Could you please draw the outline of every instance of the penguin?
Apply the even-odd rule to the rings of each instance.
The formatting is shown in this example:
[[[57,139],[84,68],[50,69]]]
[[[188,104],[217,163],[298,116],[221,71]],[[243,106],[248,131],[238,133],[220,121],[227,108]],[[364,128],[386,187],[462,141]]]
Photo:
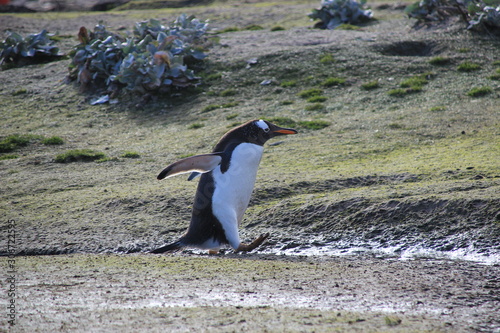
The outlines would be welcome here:
[[[205,249],[217,254],[222,245],[230,245],[236,252],[245,251],[251,251],[258,247],[270,235],[266,233],[261,235],[249,244],[241,243],[238,228],[248,206],[266,141],[276,136],[292,134],[298,134],[295,129],[283,128],[264,120],[252,120],[227,132],[218,142],[211,153],[193,156],[182,159],[169,165],[159,173],[156,179],[160,180],[180,174],[191,173],[190,180],[201,174],[194,200],[191,219],[187,232],[176,241],[151,251],[153,253],[175,252],[187,247]]]

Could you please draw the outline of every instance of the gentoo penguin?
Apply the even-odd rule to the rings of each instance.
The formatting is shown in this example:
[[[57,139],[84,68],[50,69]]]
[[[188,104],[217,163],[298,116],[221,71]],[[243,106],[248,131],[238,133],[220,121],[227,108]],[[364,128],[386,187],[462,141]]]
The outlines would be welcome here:
[[[158,180],[185,173],[191,173],[190,180],[196,175],[201,174],[192,210],[192,215],[188,231],[177,241],[154,250],[151,253],[173,252],[188,247],[207,249],[212,253],[217,253],[222,245],[228,244],[236,251],[251,251],[260,245],[270,234],[264,234],[257,238],[250,244],[241,243],[238,228],[249,203],[256,177],[257,171],[263,152],[263,145],[269,139],[279,135],[296,134],[296,130],[279,127],[265,120],[252,120],[227,132],[216,145],[212,153],[193,156],[182,159],[168,166],[157,176]]]

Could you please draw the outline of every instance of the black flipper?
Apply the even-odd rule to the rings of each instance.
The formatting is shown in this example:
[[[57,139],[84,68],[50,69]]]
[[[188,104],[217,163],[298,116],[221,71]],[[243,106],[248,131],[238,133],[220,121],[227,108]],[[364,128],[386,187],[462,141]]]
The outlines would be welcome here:
[[[168,252],[176,252],[180,250],[184,247],[181,242],[180,240],[176,242],[171,244],[166,245],[151,251],[150,253],[158,254]]]
[[[192,172],[188,178],[187,180],[190,181],[202,175],[200,174],[202,173],[196,172]]]

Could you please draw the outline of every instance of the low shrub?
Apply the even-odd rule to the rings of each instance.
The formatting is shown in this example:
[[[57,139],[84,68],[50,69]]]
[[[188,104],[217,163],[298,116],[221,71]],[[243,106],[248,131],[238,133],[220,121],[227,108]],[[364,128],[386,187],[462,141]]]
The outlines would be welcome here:
[[[70,54],[72,61],[69,67],[70,73],[69,78],[77,81],[84,90],[92,85],[103,87],[105,91],[114,95],[122,88],[142,94],[152,92],[167,93],[183,88],[194,86],[199,83],[199,78],[195,76],[192,66],[206,57],[202,49],[203,39],[208,23],[204,23],[191,16],[180,15],[171,26],[164,26],[158,21],[153,19],[135,24],[133,35],[125,37],[107,31],[103,25],[97,25],[93,32],[89,32],[85,27],[81,27],[78,36],[81,43],[75,46]]]
[[[446,20],[451,17],[457,17],[464,21],[467,29],[471,29],[479,31],[500,33],[500,7],[497,0],[464,0],[460,1],[450,0],[421,0],[406,7],[405,12],[408,16],[416,19],[420,22],[437,22]]]
[[[7,32],[7,37],[4,41],[0,42],[0,67],[10,66],[23,65],[56,60],[60,59],[63,55],[59,52],[59,48],[53,45],[53,41],[49,38],[53,35],[50,35],[46,30],[42,30],[39,34],[31,34],[23,38],[20,34],[10,31]]]
[[[362,0],[358,2],[354,0],[323,0],[321,3],[321,8],[313,10],[308,16],[314,20],[319,19],[320,21],[314,26],[323,29],[334,29],[344,24],[354,25],[369,21],[373,18],[373,14],[371,10],[364,8],[366,0]]]

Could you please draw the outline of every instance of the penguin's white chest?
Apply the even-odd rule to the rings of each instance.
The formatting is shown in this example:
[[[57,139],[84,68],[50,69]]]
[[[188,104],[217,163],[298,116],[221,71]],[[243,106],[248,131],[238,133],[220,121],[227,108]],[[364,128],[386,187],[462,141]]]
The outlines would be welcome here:
[[[227,223],[240,223],[250,200],[251,194],[253,190],[258,169],[263,153],[263,146],[247,143],[241,143],[233,151],[230,161],[229,167],[226,172],[222,173],[220,167],[215,168],[212,173],[215,184],[215,188],[212,199],[212,205],[213,213],[223,225]]]

